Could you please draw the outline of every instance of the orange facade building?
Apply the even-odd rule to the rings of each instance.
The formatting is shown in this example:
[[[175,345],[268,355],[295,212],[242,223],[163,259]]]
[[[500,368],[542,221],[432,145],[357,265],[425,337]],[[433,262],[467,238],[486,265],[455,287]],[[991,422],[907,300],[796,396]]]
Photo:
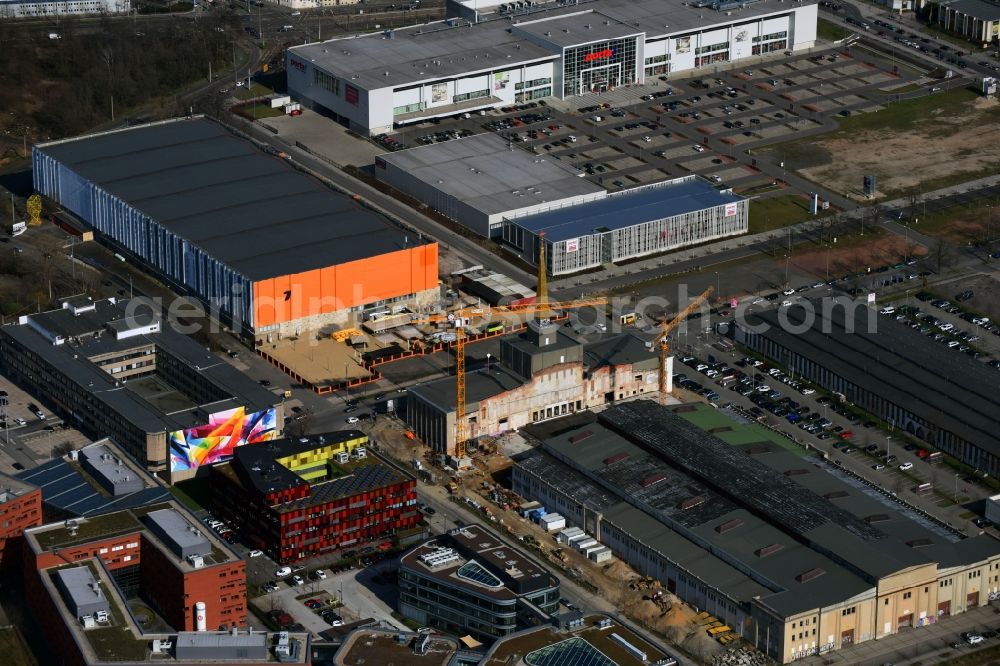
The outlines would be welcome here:
[[[407,248],[309,271],[255,281],[253,285],[254,320],[256,329],[297,322],[321,320],[337,313],[360,308],[370,304],[391,302],[402,297],[436,291],[438,280],[438,245],[433,243]]]
[[[437,298],[438,245],[366,204],[359,196],[336,191],[300,168],[289,156],[268,151],[208,118],[189,117],[36,145],[32,154],[34,188],[73,215],[120,259],[142,267],[178,292],[195,299],[216,318],[247,337],[276,339],[330,326],[358,326],[370,313],[407,308],[419,312]]]

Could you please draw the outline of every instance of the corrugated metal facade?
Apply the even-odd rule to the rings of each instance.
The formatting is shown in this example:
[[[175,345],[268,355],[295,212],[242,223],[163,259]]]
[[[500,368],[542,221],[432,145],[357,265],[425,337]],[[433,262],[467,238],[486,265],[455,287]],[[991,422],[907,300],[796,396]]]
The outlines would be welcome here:
[[[37,148],[33,148],[33,178],[36,191],[58,202],[123,249],[139,258],[168,281],[183,288],[211,308],[217,308],[224,319],[229,319],[234,326],[254,327],[251,281],[165,228],[120,199],[87,180]]]

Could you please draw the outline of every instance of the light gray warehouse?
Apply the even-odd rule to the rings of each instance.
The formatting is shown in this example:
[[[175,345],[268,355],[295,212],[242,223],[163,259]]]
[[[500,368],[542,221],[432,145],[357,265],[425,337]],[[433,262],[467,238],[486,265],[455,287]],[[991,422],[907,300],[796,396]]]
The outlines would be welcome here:
[[[498,238],[504,220],[601,199],[606,196],[605,190],[582,177],[582,173],[553,158],[531,153],[492,133],[484,133],[452,141],[413,148],[379,156],[376,160],[376,175],[381,180],[483,236]]]
[[[719,189],[707,181],[693,175],[609,194],[601,200],[520,218],[504,220],[502,242],[528,262],[537,265],[540,240],[544,233],[548,270],[554,275],[574,272],[744,233],[748,230],[748,200],[727,189]]]

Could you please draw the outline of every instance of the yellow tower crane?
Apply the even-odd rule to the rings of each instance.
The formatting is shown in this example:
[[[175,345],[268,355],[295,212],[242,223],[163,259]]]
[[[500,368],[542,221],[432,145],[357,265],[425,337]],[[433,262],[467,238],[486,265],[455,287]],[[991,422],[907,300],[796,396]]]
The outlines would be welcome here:
[[[456,339],[454,345],[456,356],[456,435],[455,458],[462,459],[466,453],[466,445],[469,439],[466,416],[465,326],[474,319],[487,318],[497,314],[517,314],[534,315],[539,319],[548,319],[554,311],[607,305],[607,298],[578,299],[571,301],[552,304],[548,298],[544,236],[543,232],[539,257],[538,289],[535,303],[523,306],[469,307],[453,311],[446,314],[434,315],[414,320],[413,324],[437,323],[448,321],[454,325]]]
[[[658,383],[660,403],[665,405],[667,398],[666,368],[669,349],[668,335],[672,332],[713,293],[714,288],[710,286],[671,320],[663,319],[661,331],[655,339],[651,342],[651,346],[659,345],[660,353],[658,372]]]

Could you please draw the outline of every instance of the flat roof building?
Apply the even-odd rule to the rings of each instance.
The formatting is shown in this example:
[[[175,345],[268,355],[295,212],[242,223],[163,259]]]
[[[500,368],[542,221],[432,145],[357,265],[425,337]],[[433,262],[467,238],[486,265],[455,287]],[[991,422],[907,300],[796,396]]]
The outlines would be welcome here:
[[[682,599],[710,612],[781,663],[929,624],[981,604],[998,586],[983,574],[1000,563],[1000,544],[985,535],[966,539],[862,485],[759,426],[705,406],[683,405],[670,409],[642,399],[600,412],[596,421],[569,428],[544,440],[541,447],[515,457],[513,490],[567,516],[567,522],[580,525],[645,575],[652,575]]]
[[[283,421],[281,399],[154,315],[155,305],[138,298],[128,302],[111,298],[104,300],[77,299],[64,301],[59,309],[32,315],[22,315],[16,322],[0,327],[0,364],[6,375],[42,398],[59,416],[93,436],[111,438],[148,471],[163,472],[170,482],[193,476],[199,466],[228,458],[235,447],[279,437]]]
[[[68,16],[122,14],[131,12],[131,4],[125,0],[3,0],[0,4],[0,18],[6,19],[15,18],[42,18]]]
[[[962,36],[974,43],[984,46],[994,44],[1000,35],[1000,4],[986,0],[940,0],[942,1],[929,3],[930,12],[938,26],[945,30]]]
[[[817,4],[720,3],[710,5],[679,0],[595,0],[566,6],[551,2],[531,9],[531,14],[506,13],[480,17],[463,18],[292,47],[287,54],[289,92],[295,99],[312,108],[323,108],[360,133],[377,134],[410,123],[551,97],[563,99],[646,82],[647,78],[685,72],[768,53],[810,48],[816,40]]]
[[[124,509],[159,503],[170,500],[169,490],[134,461],[111,440],[105,438],[61,457],[45,462],[34,468],[19,473],[17,478],[37,486],[42,495],[41,502],[50,517],[72,518],[111,513]],[[90,461],[100,461],[100,466],[92,467]]]
[[[721,189],[694,175],[684,177],[609,194],[600,200],[504,221],[502,231],[503,244],[534,265],[538,264],[539,248],[543,238],[546,245],[547,269],[554,275],[566,274],[718,239],[746,233],[749,219],[749,201],[727,189]]]
[[[842,393],[847,400],[990,476],[1000,475],[1000,375],[991,367],[946,347],[890,317],[880,316],[863,304],[845,298],[835,303],[810,301],[810,312],[799,306],[748,315],[745,326],[736,324],[735,340],[779,363],[793,373],[833,392]]]
[[[291,440],[283,440],[256,447],[243,447],[236,452],[231,463],[212,468],[212,512],[242,532],[248,543],[267,552],[275,561],[285,563],[391,538],[399,538],[415,530],[421,516],[416,507],[416,480],[401,468],[380,457],[367,447],[368,437],[360,431],[350,430]],[[309,520],[312,529],[303,530],[303,520]]]
[[[547,155],[535,155],[494,133],[483,133],[451,141],[416,147],[376,157],[375,175],[381,180],[482,236],[499,238],[504,220],[601,199],[607,195],[604,189],[582,177],[583,173]]]
[[[480,640],[490,640],[512,634],[519,629],[545,620],[558,611],[560,595],[558,578],[514,548],[510,547],[478,524],[452,529],[448,534],[425,543],[403,554],[399,567],[399,609],[403,615],[420,623],[438,627],[457,635],[469,634]]]
[[[21,562],[21,538],[25,529],[43,524],[42,491],[37,485],[20,478],[0,473],[0,515],[2,519],[0,526],[0,571],[16,571]]]
[[[167,633],[245,626],[247,617],[245,581],[246,563],[228,545],[179,504],[172,501],[84,518],[77,518],[32,528],[25,532],[26,571],[25,582],[26,597],[35,620],[46,627],[54,651],[66,664],[87,664],[108,661],[144,661],[149,654],[152,637],[138,630],[127,607],[128,600],[138,598],[141,589],[143,602],[156,615],[155,619],[171,630]],[[88,598],[80,580],[100,590],[108,616],[93,623],[80,622],[80,612]],[[68,563],[87,572],[71,574],[75,587],[83,592],[71,598],[60,593]],[[176,546],[184,541],[186,533],[209,546],[184,557]],[[112,642],[102,640],[108,628],[114,628],[119,638]],[[154,638],[170,641],[165,635]]]
[[[166,121],[38,145],[33,148],[34,188],[70,211],[98,232],[98,238],[183,294],[190,295],[239,332],[258,337],[265,334],[294,335],[330,324],[346,324],[357,311],[391,302],[419,304],[437,295],[437,246],[402,228],[348,196],[332,191],[276,154],[270,154],[219,124],[201,117]]]
[[[100,584],[87,566],[79,566],[56,571],[56,581],[66,603],[74,617],[79,618],[88,615],[94,616],[99,612],[107,613],[110,609],[109,603],[103,592]]]

